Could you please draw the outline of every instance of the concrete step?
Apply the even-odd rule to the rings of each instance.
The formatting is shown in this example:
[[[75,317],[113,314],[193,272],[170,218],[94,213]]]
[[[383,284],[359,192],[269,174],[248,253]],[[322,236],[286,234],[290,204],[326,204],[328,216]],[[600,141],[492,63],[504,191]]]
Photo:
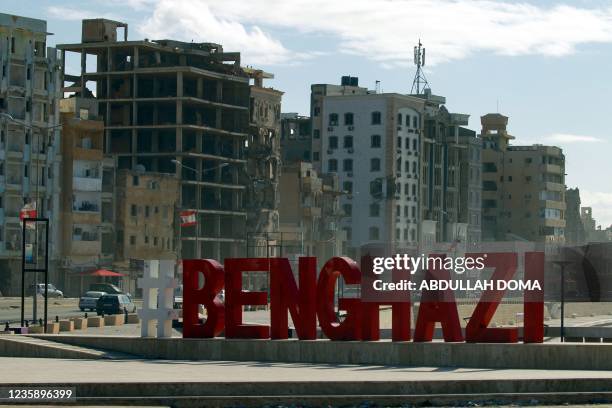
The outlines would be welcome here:
[[[556,404],[566,406],[570,404],[612,404],[612,392],[551,392],[549,393],[510,393],[456,394],[390,394],[386,395],[372,394],[356,394],[336,395],[332,394],[256,395],[164,395],[149,396],[145,395],[128,397],[119,395],[115,396],[77,396],[76,404],[87,406],[170,406],[174,408],[219,407],[262,407],[295,405],[316,407],[353,406],[373,405],[378,406],[438,406],[442,407],[455,406],[489,406],[512,405],[546,406]]]
[[[130,357],[123,353],[111,352],[79,346],[60,343],[44,339],[20,335],[14,335],[10,336],[0,336],[0,357],[26,357],[49,358],[82,359],[122,359]]]

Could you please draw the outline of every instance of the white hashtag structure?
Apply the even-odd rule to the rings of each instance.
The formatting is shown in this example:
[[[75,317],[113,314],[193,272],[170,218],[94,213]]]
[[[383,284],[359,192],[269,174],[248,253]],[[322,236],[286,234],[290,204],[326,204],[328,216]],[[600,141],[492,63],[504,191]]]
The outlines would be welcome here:
[[[144,273],[143,277],[137,280],[138,286],[143,292],[143,307],[138,313],[141,320],[141,337],[155,337],[155,326],[157,326],[157,338],[168,338],[172,336],[172,321],[178,318],[178,312],[173,309],[174,294],[174,290],[178,285],[177,279],[174,276],[174,261],[168,260],[146,260],[144,266]]]

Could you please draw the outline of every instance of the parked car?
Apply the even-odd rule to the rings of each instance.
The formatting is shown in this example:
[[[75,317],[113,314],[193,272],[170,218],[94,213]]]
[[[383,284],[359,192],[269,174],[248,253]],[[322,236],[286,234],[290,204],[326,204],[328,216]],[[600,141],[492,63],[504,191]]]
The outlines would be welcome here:
[[[90,285],[89,290],[91,291],[95,291],[104,292],[107,294],[123,294],[124,292],[118,287],[117,286],[110,283],[94,283]]]
[[[130,297],[124,294],[105,294],[98,299],[96,303],[96,311],[97,315],[108,314],[119,314],[124,313],[124,309],[131,313],[136,312],[136,306],[133,302]]]
[[[48,298],[62,298],[64,295],[62,291],[58,289],[52,284],[48,284],[47,287]],[[40,283],[35,285],[30,285],[29,290],[29,294],[32,295],[36,293],[43,296],[45,295],[45,283]]]
[[[95,311],[97,304],[97,300],[102,296],[107,293],[100,291],[87,291],[84,295],[80,297],[79,304],[79,309],[84,312],[86,309],[90,311]]]

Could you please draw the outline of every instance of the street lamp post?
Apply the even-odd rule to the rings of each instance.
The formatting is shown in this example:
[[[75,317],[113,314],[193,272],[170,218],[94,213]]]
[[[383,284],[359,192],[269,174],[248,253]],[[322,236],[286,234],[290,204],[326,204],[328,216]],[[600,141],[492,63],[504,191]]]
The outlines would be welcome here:
[[[175,159],[171,160],[171,162],[180,167],[189,170],[193,172],[201,178],[201,176],[211,171],[214,171],[225,167],[230,164],[226,162],[222,163],[215,167],[203,170],[199,170],[189,166],[185,165],[181,162]],[[196,207],[196,223],[195,227],[196,237],[196,249],[195,254],[196,258],[200,258],[199,233],[199,223],[198,210]],[[182,236],[179,240],[179,256],[182,256]],[[199,189],[196,186],[196,195]],[[179,225],[179,227],[179,233],[181,230]],[[197,194],[196,199],[197,201]],[[179,219],[180,222],[180,216]]]

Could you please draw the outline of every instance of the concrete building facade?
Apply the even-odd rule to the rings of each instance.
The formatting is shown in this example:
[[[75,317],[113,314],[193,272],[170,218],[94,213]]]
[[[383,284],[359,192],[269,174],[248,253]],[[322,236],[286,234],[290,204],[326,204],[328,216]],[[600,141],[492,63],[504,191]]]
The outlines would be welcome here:
[[[24,204],[36,205],[39,217],[49,218],[50,280],[57,280],[57,267],[61,249],[59,218],[60,214],[60,151],[59,108],[57,101],[60,95],[60,63],[55,49],[46,47],[47,34],[47,21],[4,14],[0,14],[0,64],[2,68],[0,80],[0,291],[5,295],[16,295],[21,285],[21,225],[19,221],[19,213]],[[43,249],[41,244],[35,251],[42,255]]]
[[[422,226],[420,238],[423,245],[430,245],[436,242],[475,243],[481,241],[481,183],[480,177],[481,155],[481,142],[474,132],[464,127],[468,124],[469,115],[449,112],[445,105],[446,101],[444,97],[431,94],[427,88],[422,94],[414,95],[425,100],[425,108],[423,129],[420,182],[421,194],[421,212]]]
[[[111,159],[105,159],[103,154],[104,124],[97,114],[97,104],[89,100],[74,97],[60,101],[61,123],[62,123],[61,220],[62,231],[61,274],[57,283],[67,292],[81,285],[80,274],[111,265],[115,255],[113,183],[114,164]]]
[[[266,234],[278,232],[279,224],[279,215],[278,211],[280,198],[278,186],[281,167],[280,140],[281,136],[281,106],[282,92],[269,87],[264,87],[263,80],[273,78],[272,74],[249,68],[244,69],[254,82],[250,87],[249,116],[249,135],[246,142],[245,155],[247,160],[246,171],[242,173],[246,187],[245,200],[245,209],[247,213],[247,221],[246,226],[247,240],[252,240],[247,244],[256,247],[266,246],[262,239]]]
[[[507,132],[508,117],[496,113],[481,116],[482,129],[481,136],[483,142],[482,163],[482,181],[483,235],[488,240],[521,240],[563,243],[565,239],[565,212],[566,208],[565,197],[565,157],[560,147],[538,145],[526,146],[511,146],[510,141],[515,138]]]
[[[321,264],[332,257],[346,254],[346,236],[344,230],[339,228],[342,219],[345,215],[342,211],[340,205],[340,198],[343,194],[339,181],[339,177],[335,174],[320,176],[309,162],[299,162],[283,166],[280,182],[280,187],[283,192],[283,197],[280,208],[280,233],[279,238],[283,238],[284,255],[296,260],[299,255],[315,256]]]
[[[301,161],[308,162],[312,162],[312,131],[311,118],[307,116],[302,116],[297,113],[281,113],[281,158],[283,164],[296,163]]]

